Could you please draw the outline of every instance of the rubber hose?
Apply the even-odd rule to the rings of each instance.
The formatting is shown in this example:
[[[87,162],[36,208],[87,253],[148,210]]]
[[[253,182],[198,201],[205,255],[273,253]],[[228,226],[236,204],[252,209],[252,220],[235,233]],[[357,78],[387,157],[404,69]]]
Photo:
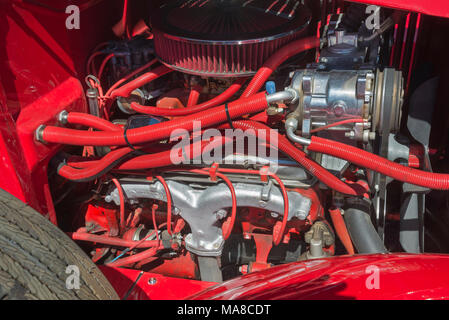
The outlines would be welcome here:
[[[315,37],[310,37],[291,42],[280,49],[270,57],[258,71],[249,84],[245,90],[241,97],[246,98],[251,96],[257,93],[263,86],[272,73],[284,62],[288,59],[302,52],[309,50],[313,48],[319,47],[321,41]]]
[[[112,151],[100,160],[78,162],[73,162],[68,165],[63,165],[58,169],[58,174],[69,180],[77,182],[84,182],[93,180],[113,169],[124,171],[142,170],[169,166],[173,165],[173,153],[177,152],[182,155],[185,161],[193,159],[195,150],[199,147],[202,153],[208,152],[212,149],[233,142],[228,138],[223,137],[220,139],[215,139],[211,142],[206,143],[200,141],[178,149],[172,149],[151,154],[138,156],[126,161],[126,157],[132,155],[134,150],[127,148],[123,148]],[[185,149],[190,150],[190,154],[186,154]]]
[[[143,106],[137,103],[131,103],[130,107],[136,112],[146,114],[158,116],[184,116],[193,114],[202,111],[206,110],[210,108],[218,105],[224,103],[233,97],[241,88],[245,82],[247,78],[243,78],[236,80],[229,88],[219,95],[212,99],[198,105],[186,108],[180,109],[168,109],[156,107],[148,106]]]
[[[260,93],[249,98],[236,100],[228,104],[228,113],[224,104],[192,115],[144,127],[128,130],[126,134],[129,144],[135,145],[168,139],[175,130],[183,129],[192,132],[195,122],[200,123],[203,129],[209,127],[228,121],[228,117],[234,119],[246,114],[251,114],[260,112],[268,107],[268,105],[265,93]],[[97,131],[93,132],[49,126],[43,129],[42,138],[45,142],[73,145],[86,146],[123,146],[128,144],[122,132],[107,132]]]
[[[187,103],[187,107],[192,107],[197,105],[201,92],[201,88],[200,86],[196,86],[192,88],[191,89]]]
[[[433,173],[407,167],[358,148],[341,143],[313,136],[311,140],[311,144],[308,147],[309,150],[330,155],[339,158],[346,160],[354,164],[374,171],[399,181],[427,188],[439,190],[449,190],[449,174],[445,174]]]
[[[344,219],[349,233],[352,241],[357,250],[359,254],[387,253],[387,251],[382,240],[379,235],[376,231],[371,221],[370,217],[368,213],[360,209],[354,208],[349,208],[344,211]]]
[[[341,213],[340,209],[335,208],[331,208],[329,211],[332,220],[336,233],[340,239],[348,254],[353,255],[355,254],[352,242],[345,223]]]
[[[356,196],[363,196],[364,191],[358,188],[358,186],[349,186],[314,161],[308,158],[304,152],[292,144],[288,139],[281,135],[276,131],[265,125],[254,121],[234,121],[233,126],[239,129],[246,130],[251,129],[255,131],[259,138],[261,138],[260,133],[265,132],[264,137],[268,143],[277,148],[297,162],[312,175],[330,188],[344,194]],[[275,136],[277,140],[274,143],[270,141],[270,136]],[[227,124],[222,126],[223,127],[229,126]]]
[[[173,71],[173,70],[169,68],[164,65],[162,65],[142,75],[118,88],[111,92],[111,98],[124,97],[129,97],[133,91],[154,80]]]
[[[121,127],[114,124],[106,120],[90,114],[74,112],[70,112],[67,116],[67,123],[75,125],[81,125],[103,131],[124,131]]]

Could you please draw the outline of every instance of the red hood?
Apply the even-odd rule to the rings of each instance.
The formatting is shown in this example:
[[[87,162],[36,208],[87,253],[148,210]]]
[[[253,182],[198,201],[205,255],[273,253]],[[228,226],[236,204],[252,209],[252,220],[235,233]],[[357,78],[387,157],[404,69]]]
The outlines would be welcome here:
[[[306,261],[284,265],[231,280],[211,288],[191,297],[191,299],[208,299],[225,300],[229,299],[256,300],[346,299],[408,299],[449,299],[449,255],[434,255],[388,254],[386,255],[364,255],[352,257],[346,256]],[[378,282],[376,283],[375,274],[378,273]]]

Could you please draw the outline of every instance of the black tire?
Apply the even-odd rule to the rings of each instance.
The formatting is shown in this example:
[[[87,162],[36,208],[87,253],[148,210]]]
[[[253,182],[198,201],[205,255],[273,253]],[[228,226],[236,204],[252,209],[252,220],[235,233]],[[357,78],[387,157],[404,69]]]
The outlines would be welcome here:
[[[47,219],[30,207],[0,188],[0,299],[15,299],[26,300],[30,299],[69,300],[83,300],[100,299],[105,300],[118,299],[117,294],[102,273],[81,249],[64,233]],[[66,284],[67,277],[74,274],[65,272],[70,264],[79,268],[79,289],[67,289]]]

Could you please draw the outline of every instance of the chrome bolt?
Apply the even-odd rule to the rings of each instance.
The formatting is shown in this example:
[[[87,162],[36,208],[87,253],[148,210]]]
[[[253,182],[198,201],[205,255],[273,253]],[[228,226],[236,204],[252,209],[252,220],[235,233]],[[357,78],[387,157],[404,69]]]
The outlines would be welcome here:
[[[217,220],[221,220],[225,218],[227,215],[227,211],[223,209],[221,209],[216,212],[215,213],[216,218]]]
[[[42,143],[46,143],[45,142],[43,138],[43,132],[46,127],[45,125],[41,125],[36,129],[35,134],[35,139],[40,142]]]
[[[355,136],[355,132],[353,131],[349,131],[351,132],[345,132],[345,137],[354,138]]]
[[[335,104],[333,108],[333,113],[336,115],[334,116],[340,117],[344,115],[346,110],[346,104],[343,102],[339,102]]]
[[[172,211],[173,215],[179,215],[180,213],[180,209],[179,209],[175,207]]]
[[[64,110],[59,113],[57,118],[60,123],[65,125],[66,124],[68,123],[68,117],[69,113],[65,110]]]
[[[305,212],[301,211],[297,211],[295,214],[296,217],[301,220],[305,220],[307,218],[308,214]]]

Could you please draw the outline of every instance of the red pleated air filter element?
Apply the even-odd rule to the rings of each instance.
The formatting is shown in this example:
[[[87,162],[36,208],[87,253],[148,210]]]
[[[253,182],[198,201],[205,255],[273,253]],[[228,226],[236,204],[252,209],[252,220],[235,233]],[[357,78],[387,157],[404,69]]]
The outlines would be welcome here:
[[[222,77],[248,76],[254,74],[275,51],[286,44],[303,36],[311,18],[310,11],[297,0],[248,0],[244,1],[230,0],[190,0],[188,1],[179,1],[160,7],[152,16],[151,20],[154,36],[155,51],[161,62],[177,70],[187,73],[205,76]]]

